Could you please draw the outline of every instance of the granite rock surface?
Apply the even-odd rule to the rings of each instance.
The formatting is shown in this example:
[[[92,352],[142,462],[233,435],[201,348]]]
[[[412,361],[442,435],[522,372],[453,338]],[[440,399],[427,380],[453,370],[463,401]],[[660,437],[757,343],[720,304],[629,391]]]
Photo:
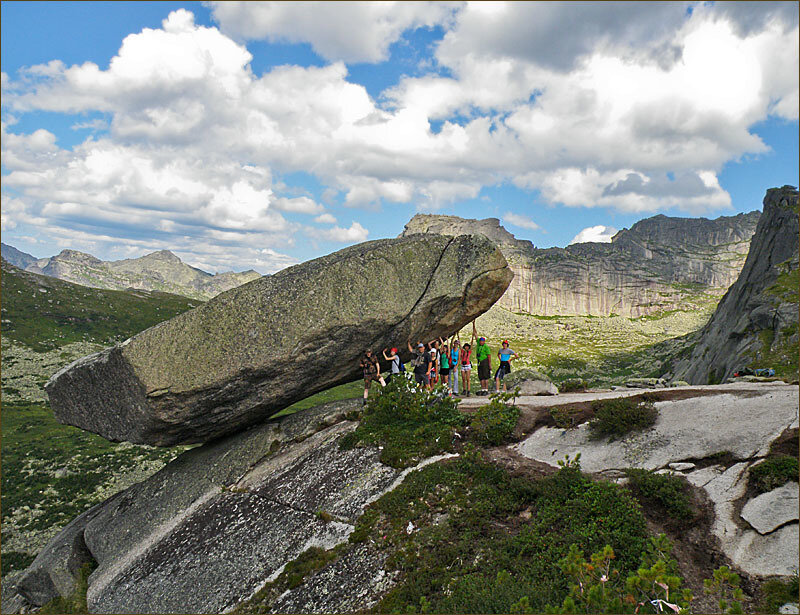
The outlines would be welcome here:
[[[281,271],[231,290],[198,307],[140,333],[121,344],[77,361],[56,373],[45,386],[57,419],[114,440],[163,446],[206,441],[244,429],[317,392],[359,378],[359,360],[366,348],[378,353],[385,347],[404,347],[406,340],[430,339],[451,334],[490,308],[506,289],[513,275],[500,251],[488,239],[478,236],[446,237],[438,235],[420,235],[398,239],[367,242]]]

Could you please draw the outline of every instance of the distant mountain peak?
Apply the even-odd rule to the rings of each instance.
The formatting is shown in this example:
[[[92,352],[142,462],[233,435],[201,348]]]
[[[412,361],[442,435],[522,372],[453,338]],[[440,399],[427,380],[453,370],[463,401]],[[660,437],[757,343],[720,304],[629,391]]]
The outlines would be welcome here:
[[[169,250],[163,249],[143,256],[140,260],[143,259],[157,260],[176,263],[181,263],[183,262],[179,257]]]

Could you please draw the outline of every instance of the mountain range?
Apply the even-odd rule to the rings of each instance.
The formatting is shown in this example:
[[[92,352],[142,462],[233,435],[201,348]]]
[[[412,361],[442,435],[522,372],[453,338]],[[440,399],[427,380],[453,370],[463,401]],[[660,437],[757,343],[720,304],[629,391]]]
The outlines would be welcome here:
[[[519,240],[501,226],[498,219],[468,220],[453,216],[417,214],[406,226],[402,234],[433,233],[452,235],[480,233],[487,236],[499,245],[516,276],[497,305],[514,312],[548,316],[570,316],[574,315],[639,317],[674,310],[693,310],[703,304],[716,303],[739,275],[748,253],[750,242],[761,214],[754,212],[715,219],[670,217],[659,215],[639,221],[630,228],[619,231],[609,243],[580,243],[561,248],[538,249],[529,241]]]
[[[57,278],[90,287],[114,290],[135,289],[167,292],[201,300],[207,300],[225,291],[261,277],[255,270],[240,272],[226,272],[214,275],[184,263],[179,257],[167,250],[157,251],[139,258],[114,261],[104,261],[89,254],[73,250],[64,250],[57,255],[49,258],[38,259],[6,244],[2,244],[2,257],[10,263],[26,271]]]

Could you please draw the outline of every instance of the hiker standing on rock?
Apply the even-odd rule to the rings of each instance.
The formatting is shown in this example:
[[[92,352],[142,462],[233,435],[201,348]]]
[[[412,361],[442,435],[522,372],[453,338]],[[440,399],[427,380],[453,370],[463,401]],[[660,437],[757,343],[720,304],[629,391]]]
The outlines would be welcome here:
[[[478,376],[480,380],[481,389],[478,394],[484,396],[488,395],[488,383],[491,376],[491,350],[486,341],[485,337],[479,337],[476,351],[478,366]],[[477,332],[473,321],[473,332],[476,337]]]
[[[373,355],[371,350],[366,350],[359,364],[363,371],[364,377],[364,389],[363,404],[366,405],[368,397],[370,386],[373,380],[378,380],[382,387],[386,387],[386,383],[380,373],[380,367],[378,358]]]
[[[471,353],[472,351],[470,343],[465,343],[460,352],[460,358],[461,374],[463,378],[462,387],[463,392],[467,396],[471,396],[471,386],[470,381],[472,365],[471,362]]]
[[[450,386],[449,381],[450,371],[451,373],[450,364],[450,352],[449,347],[445,342],[441,346],[439,365],[439,370],[442,380],[442,385],[449,390]]]
[[[409,350],[413,355],[412,363],[415,382],[429,390],[431,389],[429,374],[432,368],[430,353],[426,351],[425,346],[422,342],[418,343],[416,350],[412,348],[409,340],[407,344]]]
[[[454,395],[459,395],[459,385],[460,355],[461,351],[460,346],[460,340],[456,338],[451,339],[450,362],[450,368],[451,374],[450,378],[451,382],[451,389]]]
[[[391,354],[387,355],[388,348],[384,348],[382,353],[385,360],[390,362],[391,366],[391,372],[387,378],[387,382],[393,378],[401,373],[401,368],[402,364],[399,357],[397,348],[392,348],[390,352]]]
[[[510,373],[511,373],[511,366],[510,361],[519,357],[517,353],[509,348],[509,344],[508,340],[503,340],[501,349],[498,353],[500,364],[496,373],[495,374],[495,381],[496,387],[495,389],[498,393],[500,389],[500,382],[503,381],[504,377]],[[507,392],[507,388],[505,382],[503,382],[503,390]]]
[[[439,342],[438,340],[432,340],[428,345],[428,353],[429,351],[432,366],[429,373],[429,383],[431,387],[438,382],[438,376],[439,356],[440,354],[438,346]]]

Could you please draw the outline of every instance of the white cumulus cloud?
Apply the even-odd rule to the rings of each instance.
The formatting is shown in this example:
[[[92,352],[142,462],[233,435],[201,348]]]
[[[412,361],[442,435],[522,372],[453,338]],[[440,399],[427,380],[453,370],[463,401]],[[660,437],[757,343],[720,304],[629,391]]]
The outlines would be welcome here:
[[[594,226],[585,228],[578,233],[569,243],[569,245],[578,243],[595,242],[610,243],[612,238],[618,231],[613,227],[601,225]]]
[[[338,226],[328,229],[321,230],[315,229],[309,233],[313,238],[317,238],[339,243],[357,243],[365,241],[368,237],[369,231],[357,222],[353,222],[349,228],[343,228]]]
[[[306,1],[284,2],[252,2],[220,1],[210,3],[214,17],[223,32],[240,39],[264,39],[277,42],[310,43],[315,52],[330,61],[363,62],[376,62],[387,59],[390,44],[400,39],[404,31],[420,27],[428,27],[448,22],[453,10],[463,4],[459,2],[320,2]]]
[[[530,217],[524,215],[516,214],[512,212],[507,212],[503,214],[502,221],[506,223],[531,230],[537,230],[540,228],[538,224],[533,221]]]

